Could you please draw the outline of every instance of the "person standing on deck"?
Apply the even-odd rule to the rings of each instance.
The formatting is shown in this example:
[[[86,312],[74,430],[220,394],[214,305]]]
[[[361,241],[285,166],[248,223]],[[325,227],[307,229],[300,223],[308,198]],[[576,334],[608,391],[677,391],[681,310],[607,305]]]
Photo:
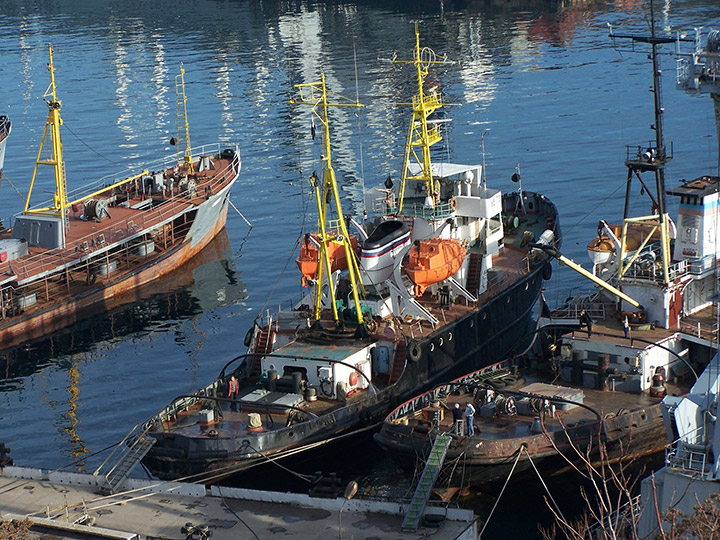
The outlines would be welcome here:
[[[624,318],[623,326],[625,338],[629,338],[630,336],[630,330],[629,323],[627,315]]]
[[[464,431],[463,426],[463,421],[464,415],[459,403],[455,403],[452,410],[454,422],[453,429],[454,433],[458,436],[462,436]]]
[[[583,309],[580,314],[579,322],[582,328],[583,323],[587,327],[588,337],[590,337],[592,333],[592,327],[593,321],[589,314]]]
[[[236,378],[232,374],[228,382],[228,396],[231,400],[231,410],[236,412],[237,408],[237,397],[239,390],[239,384]]]
[[[467,405],[465,409],[464,414],[467,424],[467,432],[468,436],[474,436],[474,425],[473,425],[475,410],[471,402],[467,402]]]

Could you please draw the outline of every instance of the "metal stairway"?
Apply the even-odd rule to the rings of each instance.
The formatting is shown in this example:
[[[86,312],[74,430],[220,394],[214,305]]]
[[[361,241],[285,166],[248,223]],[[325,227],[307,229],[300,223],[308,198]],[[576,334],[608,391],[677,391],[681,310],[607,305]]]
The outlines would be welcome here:
[[[106,477],[107,485],[103,488],[113,494],[116,489],[120,487],[131,471],[145,456],[157,441],[154,437],[147,437],[142,435],[139,436],[117,464],[107,473]]]
[[[407,510],[402,523],[402,530],[407,530],[416,531],[421,519],[435,482],[443,464],[450,444],[452,439],[450,435],[443,433],[438,435],[434,442],[410,504]]]

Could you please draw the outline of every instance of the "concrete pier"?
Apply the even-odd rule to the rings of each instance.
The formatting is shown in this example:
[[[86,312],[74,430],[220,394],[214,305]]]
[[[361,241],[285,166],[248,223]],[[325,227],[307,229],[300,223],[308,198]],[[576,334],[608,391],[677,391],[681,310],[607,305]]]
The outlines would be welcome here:
[[[298,540],[328,538],[394,540],[423,538],[427,536],[463,540],[475,540],[478,535],[477,521],[472,511],[430,505],[425,513],[445,517],[442,521],[434,520],[433,526],[422,526],[415,532],[402,531],[403,505],[398,502],[361,499],[320,499],[301,494],[273,492],[225,487],[131,479],[124,484],[125,492],[113,495],[103,495],[100,490],[104,478],[87,474],[56,472],[7,466],[0,475],[0,520],[31,518],[34,522],[30,538],[39,538],[43,532],[59,539],[186,540],[189,523],[198,530],[205,527],[212,532],[212,540],[230,540],[280,538],[291,537]]]

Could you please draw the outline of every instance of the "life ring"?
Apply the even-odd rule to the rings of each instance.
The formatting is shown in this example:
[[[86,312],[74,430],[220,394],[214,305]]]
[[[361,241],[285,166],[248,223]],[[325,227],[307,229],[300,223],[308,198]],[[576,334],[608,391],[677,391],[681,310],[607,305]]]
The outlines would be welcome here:
[[[218,432],[216,431],[218,430],[212,429],[208,431],[208,437],[213,437],[211,438],[218,437]]]
[[[544,267],[542,272],[542,276],[544,280],[549,281],[552,275],[552,267],[550,263],[548,261]]]
[[[365,320],[365,326],[369,333],[375,333],[378,327],[377,323],[374,319],[370,318],[369,318]]]
[[[414,362],[418,361],[422,354],[422,350],[418,342],[412,342],[409,346],[407,355],[410,360]]]
[[[456,211],[457,207],[457,199],[454,197],[453,197],[449,200],[450,204],[450,207],[452,211]]]
[[[244,346],[249,347],[252,341],[253,333],[254,328],[250,328],[247,332],[244,338]]]

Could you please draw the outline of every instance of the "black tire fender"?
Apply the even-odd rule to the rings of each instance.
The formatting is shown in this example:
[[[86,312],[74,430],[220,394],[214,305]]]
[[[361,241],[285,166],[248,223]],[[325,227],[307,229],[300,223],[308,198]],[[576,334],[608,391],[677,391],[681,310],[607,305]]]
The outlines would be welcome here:
[[[547,281],[551,279],[552,275],[552,266],[550,262],[547,262],[544,267],[542,273],[542,275],[543,279]]]
[[[408,357],[411,361],[416,362],[419,360],[422,354],[422,350],[419,343],[416,341],[414,341],[409,344],[407,354]]]

